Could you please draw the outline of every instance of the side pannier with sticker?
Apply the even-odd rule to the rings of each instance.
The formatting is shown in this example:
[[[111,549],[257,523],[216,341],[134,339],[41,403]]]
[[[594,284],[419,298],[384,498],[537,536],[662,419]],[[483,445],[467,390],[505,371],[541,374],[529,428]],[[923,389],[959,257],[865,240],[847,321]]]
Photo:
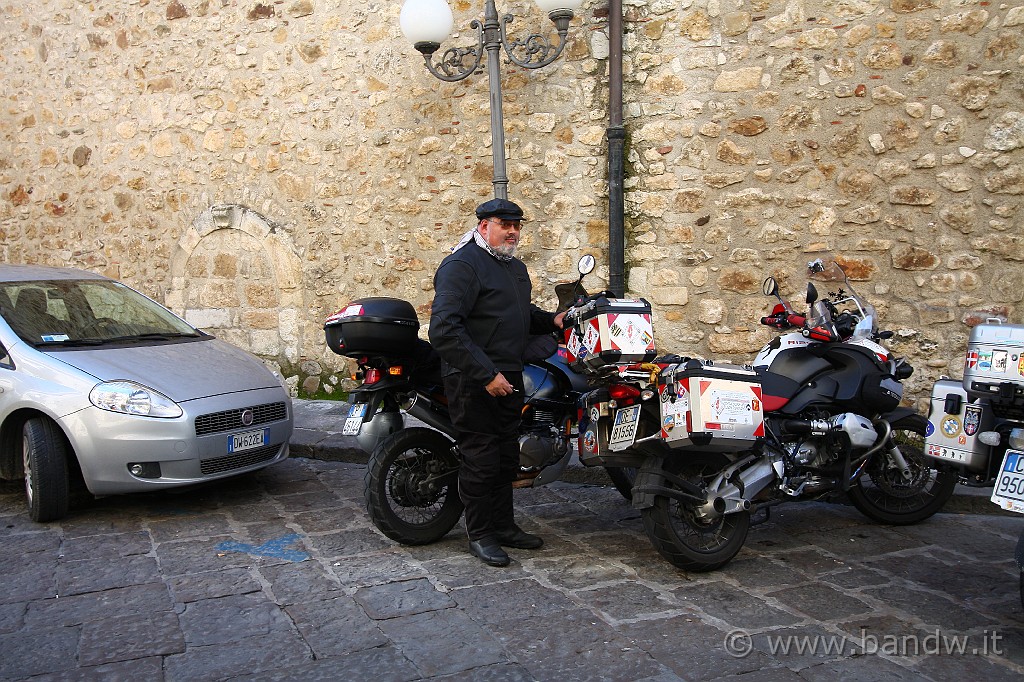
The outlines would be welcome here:
[[[697,447],[709,451],[741,451],[749,448],[765,435],[760,377],[752,367],[694,359],[664,368],[658,376],[658,389],[661,408],[662,440],[671,448]]]

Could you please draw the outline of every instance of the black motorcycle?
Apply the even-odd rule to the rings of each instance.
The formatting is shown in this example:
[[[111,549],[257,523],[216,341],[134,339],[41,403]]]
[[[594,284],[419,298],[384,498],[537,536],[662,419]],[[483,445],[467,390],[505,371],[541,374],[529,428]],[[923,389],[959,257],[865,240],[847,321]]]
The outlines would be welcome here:
[[[583,462],[620,462],[634,452],[644,455],[632,492],[633,505],[641,510],[646,532],[659,553],[674,565],[692,571],[711,571],[729,562],[743,546],[753,513],[784,501],[825,499],[844,494],[865,516],[887,524],[915,524],[937,512],[951,495],[958,478],[956,471],[923,456],[926,418],[901,405],[903,380],[913,371],[909,364],[891,354],[880,342],[892,334],[877,330],[875,310],[854,293],[841,269],[826,274],[824,264],[815,262],[810,271],[845,287],[822,299],[813,284],[808,284],[808,314],[798,313],[782,299],[763,324],[793,331],[772,340],[749,367],[685,358],[663,359],[654,367],[628,368],[620,374],[640,388],[629,402],[608,400],[599,390],[585,396],[580,426]],[[778,285],[769,277],[764,292],[778,297]]]
[[[402,544],[417,545],[438,541],[456,525],[464,509],[456,488],[460,459],[443,389],[440,359],[429,343],[418,338],[419,325],[413,306],[402,299],[380,297],[355,300],[328,318],[324,324],[328,345],[334,352],[357,360],[359,385],[350,395],[350,406],[342,434],[354,436],[369,456],[364,492],[367,510],[372,522],[386,536]],[[525,395],[520,434],[520,473],[515,488],[540,486],[560,479],[570,461],[576,436],[577,403],[581,395],[593,387],[593,378],[570,367],[571,358],[554,334],[531,338],[523,373]],[[582,278],[596,266],[592,255],[580,260],[578,280],[555,286],[560,311],[594,299],[582,287]],[[618,490],[628,492],[632,483],[625,471],[616,467],[605,468]],[[426,425],[406,425],[406,414]]]

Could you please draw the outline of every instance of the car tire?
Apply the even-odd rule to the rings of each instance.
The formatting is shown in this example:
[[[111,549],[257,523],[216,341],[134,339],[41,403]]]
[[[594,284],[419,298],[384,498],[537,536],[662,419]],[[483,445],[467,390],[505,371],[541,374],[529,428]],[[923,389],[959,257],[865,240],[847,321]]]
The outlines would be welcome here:
[[[63,433],[53,421],[44,417],[36,417],[26,421],[23,430],[22,449],[25,489],[30,518],[39,523],[58,520],[66,515],[69,507],[68,449]]]

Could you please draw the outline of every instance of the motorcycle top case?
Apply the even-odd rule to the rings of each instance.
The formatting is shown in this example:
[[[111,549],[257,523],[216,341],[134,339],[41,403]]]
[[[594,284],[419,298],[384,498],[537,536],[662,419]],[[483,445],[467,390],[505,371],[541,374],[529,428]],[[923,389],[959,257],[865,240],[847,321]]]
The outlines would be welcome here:
[[[571,369],[586,373],[599,373],[603,368],[618,364],[628,364],[652,361],[656,355],[651,306],[645,299],[617,299],[599,298],[583,307],[574,319],[572,327],[566,332],[566,345]]]
[[[979,433],[990,429],[993,419],[992,411],[985,402],[970,403],[968,395],[961,382],[945,379],[934,382],[925,441],[925,454],[930,458],[943,462],[956,464],[973,471],[984,472],[988,464],[990,447],[980,442],[977,437]]]
[[[663,369],[658,376],[658,387],[661,409],[661,438],[671,448],[696,447],[702,450],[723,452],[747,450],[765,435],[761,383],[758,373],[750,367],[692,359]]]
[[[324,328],[328,345],[332,351],[338,354],[351,357],[375,355],[410,356],[415,352],[419,324],[414,307],[408,302],[397,298],[381,297],[369,297],[355,300],[327,318]]]
[[[1019,405],[1024,404],[1024,325],[1003,324],[993,320],[973,327],[968,344],[963,377],[963,387],[971,397],[990,397],[994,403],[1013,404]]]

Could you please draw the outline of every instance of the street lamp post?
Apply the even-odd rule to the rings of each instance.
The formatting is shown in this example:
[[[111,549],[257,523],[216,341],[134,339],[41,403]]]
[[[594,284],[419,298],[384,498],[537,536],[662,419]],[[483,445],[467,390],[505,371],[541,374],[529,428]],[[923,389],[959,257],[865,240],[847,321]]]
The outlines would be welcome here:
[[[494,197],[507,199],[508,179],[506,173],[499,50],[503,46],[510,61],[519,66],[532,69],[541,68],[553,62],[561,53],[565,45],[569,23],[583,0],[535,0],[555,25],[559,38],[558,45],[553,45],[546,36],[534,33],[521,40],[509,41],[504,27],[515,19],[509,13],[499,19],[494,0],[485,0],[484,22],[474,19],[469,25],[478,32],[478,44],[471,47],[454,47],[446,49],[436,64],[432,57],[453,29],[453,18],[446,0],[406,0],[401,9],[400,22],[403,33],[423,55],[426,67],[435,77],[448,82],[460,81],[476,71],[486,52],[490,102]]]

